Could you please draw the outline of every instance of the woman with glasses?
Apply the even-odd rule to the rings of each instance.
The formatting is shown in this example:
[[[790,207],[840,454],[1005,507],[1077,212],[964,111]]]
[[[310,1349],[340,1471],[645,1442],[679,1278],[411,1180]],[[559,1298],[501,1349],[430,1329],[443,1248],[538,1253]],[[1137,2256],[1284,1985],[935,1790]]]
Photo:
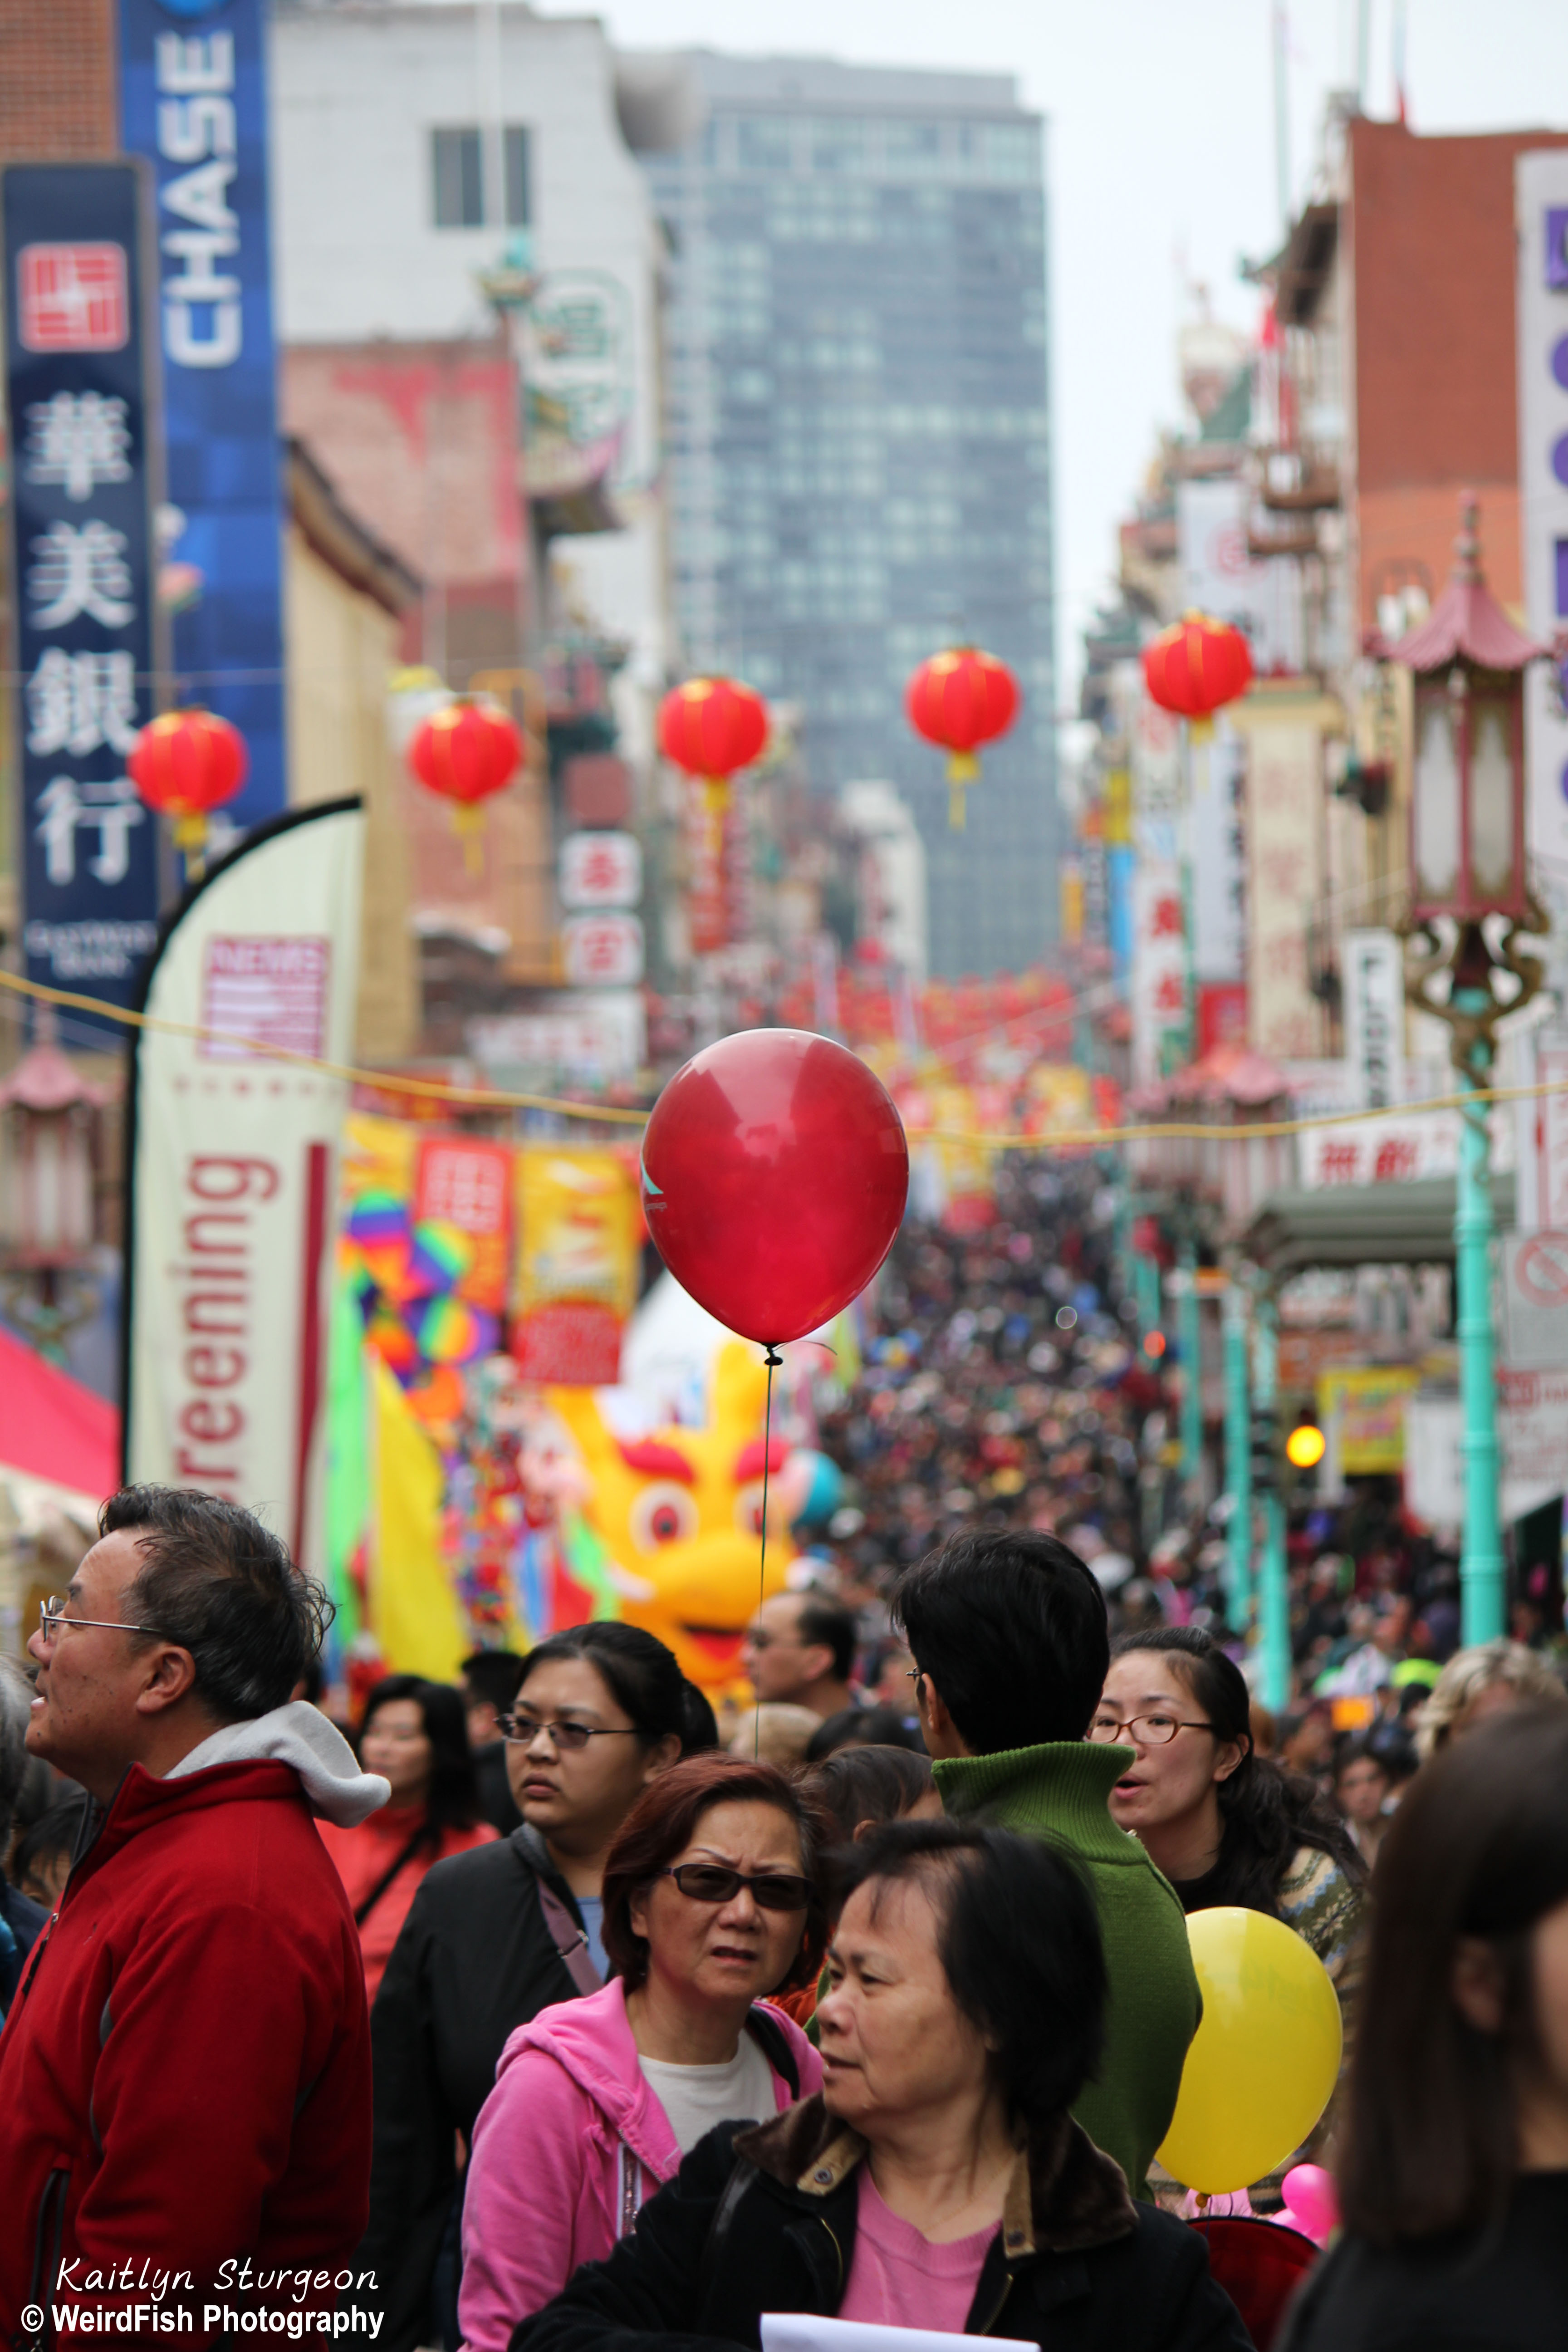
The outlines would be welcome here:
[[[423,1881],[389,1961],[374,2011],[374,2131],[370,2225],[355,2267],[374,2273],[383,2329],[377,2352],[406,2352],[438,2341],[456,2346],[457,2210],[463,2158],[509,2036],[547,2007],[597,1990],[606,1975],[601,1930],[603,1869],[616,1832],[641,1794],[689,1748],[714,1744],[712,1711],[682,1676],[673,1654],[647,1632],[619,1622],[595,1622],[551,1637],[529,1652],[516,1700],[501,1724],[510,1786],[524,1822],[509,1838],[435,1866]]]
[[[720,2121],[769,2117],[819,2085],[820,2063],[802,2032],[777,2009],[757,2005],[780,1988],[810,1981],[821,1957],[825,1926],[814,1878],[823,1823],[813,1802],[775,1765],[716,1755],[679,1763],[652,1785],[626,1822],[604,1868],[604,1938],[615,1977],[600,1993],[545,2011],[511,2036],[476,2129],[464,2212],[460,2324],[468,2352],[505,2352],[515,2326],[555,2295],[581,2263],[603,2260],[631,2227],[638,2208]]]
[[[1134,1832],[1189,1913],[1226,1905],[1250,1908],[1279,1918],[1300,1934],[1322,1960],[1342,1994],[1363,1920],[1365,1870],[1343,1823],[1309,1783],[1252,1750],[1247,1686],[1239,1670],[1208,1633],[1194,1627],[1167,1627],[1123,1638],[1115,1644],[1104,1692],[1090,1726],[1089,1738],[1131,1748],[1131,1760],[1109,1794],[1110,1811],[1119,1826]]]
[[[495,1840],[496,1831],[479,1819],[477,1785],[461,1698],[457,1690],[411,1675],[384,1677],[368,1695],[357,1744],[362,1769],[385,1778],[392,1790],[389,1803],[356,1826],[318,1825],[353,1906],[364,1964],[367,2000],[374,2003],[396,1938],[424,1877],[436,1863]]]

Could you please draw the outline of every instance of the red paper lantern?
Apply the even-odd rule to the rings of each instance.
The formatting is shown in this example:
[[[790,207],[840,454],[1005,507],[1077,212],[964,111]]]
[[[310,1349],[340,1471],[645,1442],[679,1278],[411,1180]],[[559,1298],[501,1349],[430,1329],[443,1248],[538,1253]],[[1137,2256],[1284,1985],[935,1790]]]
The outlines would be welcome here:
[[[1237,628],[1200,613],[1190,613],[1145,646],[1142,657],[1146,685],[1152,699],[1162,709],[1193,721],[1195,736],[1208,733],[1213,713],[1240,697],[1253,679],[1253,667],[1247,639]]]
[[[141,730],[127,759],[128,772],[144,803],[172,820],[174,839],[194,874],[201,871],[208,813],[230,801],[241,789],[248,769],[248,754],[243,736],[227,719],[200,708],[162,713]]]
[[[658,738],[661,752],[676,765],[705,783],[710,807],[721,810],[727,800],[730,777],[759,758],[768,738],[766,704],[749,686],[720,677],[689,679],[666,695],[658,711]]]
[[[974,647],[957,647],[940,653],[922,663],[907,683],[906,709],[910,724],[924,739],[949,751],[950,821],[953,830],[963,830],[965,819],[965,790],[981,773],[974,747],[1000,737],[1013,724],[1020,701],[1018,684],[1005,663]]]
[[[521,731],[508,713],[490,704],[460,696],[423,720],[408,745],[406,756],[411,772],[426,789],[454,803],[454,823],[463,841],[465,861],[472,873],[480,870],[479,840],[483,821],[479,804],[508,784],[523,761],[524,747]]]

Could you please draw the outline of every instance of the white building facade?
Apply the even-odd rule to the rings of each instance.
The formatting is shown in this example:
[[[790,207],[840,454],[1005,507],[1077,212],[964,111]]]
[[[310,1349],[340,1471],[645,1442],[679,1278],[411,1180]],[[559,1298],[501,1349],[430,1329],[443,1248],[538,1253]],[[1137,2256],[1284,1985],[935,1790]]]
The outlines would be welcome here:
[[[549,614],[627,646],[617,709],[626,751],[646,758],[652,701],[668,660],[658,374],[658,310],[662,246],[644,173],[628,150],[617,120],[615,60],[597,20],[538,17],[518,0],[359,0],[351,5],[279,0],[271,16],[272,172],[279,333],[284,346],[439,344],[495,335],[494,292],[536,281],[527,305],[508,310],[524,367],[528,494],[577,497],[588,528],[552,541]]]

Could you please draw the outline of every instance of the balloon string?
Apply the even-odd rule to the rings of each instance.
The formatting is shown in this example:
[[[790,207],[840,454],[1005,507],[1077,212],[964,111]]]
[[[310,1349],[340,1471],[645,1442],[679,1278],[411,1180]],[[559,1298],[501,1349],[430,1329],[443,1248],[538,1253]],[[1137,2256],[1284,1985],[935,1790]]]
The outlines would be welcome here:
[[[768,1519],[768,1493],[771,1448],[771,1414],[773,1370],[784,1361],[774,1347],[769,1345],[765,1351],[767,1372],[764,1425],[759,1587],[759,1612],[765,1599],[765,1572]],[[761,1698],[756,1696],[753,1717],[753,1759],[760,1759],[760,1737]]]

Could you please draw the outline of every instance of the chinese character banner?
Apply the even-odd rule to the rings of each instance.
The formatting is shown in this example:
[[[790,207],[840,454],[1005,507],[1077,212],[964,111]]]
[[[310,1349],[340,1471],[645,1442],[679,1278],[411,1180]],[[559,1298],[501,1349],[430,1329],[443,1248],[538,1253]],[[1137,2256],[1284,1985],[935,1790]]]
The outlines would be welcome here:
[[[28,977],[130,1006],[158,931],[158,866],[155,824],[126,772],[126,756],[153,708],[152,507],[155,465],[142,327],[142,179],[134,164],[10,165],[3,173],[6,386],[13,456],[12,551],[18,673],[24,938]],[[73,1015],[73,1038],[118,1048],[121,1031]]]

